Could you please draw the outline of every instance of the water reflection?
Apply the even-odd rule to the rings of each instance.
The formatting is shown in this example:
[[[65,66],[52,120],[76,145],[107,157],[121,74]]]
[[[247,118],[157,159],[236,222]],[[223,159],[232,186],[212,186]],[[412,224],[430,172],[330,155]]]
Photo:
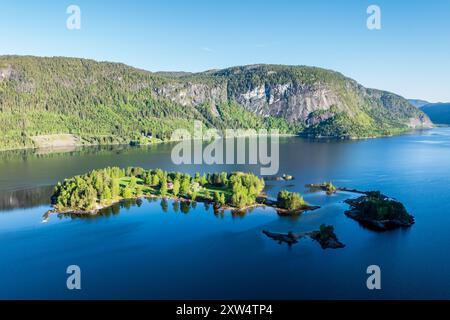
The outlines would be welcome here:
[[[50,202],[50,197],[53,191],[54,186],[44,186],[30,189],[15,191],[0,192],[0,211],[8,211],[18,209],[30,208],[43,205],[48,205]]]
[[[100,145],[96,146],[81,147],[83,146],[66,148],[67,147],[55,148],[22,149],[4,151],[0,152],[0,161],[4,162],[8,161],[25,160],[33,158],[57,158],[61,156],[69,156],[67,157],[86,155],[91,155],[112,154],[110,153],[121,154],[134,149],[136,150],[141,149],[149,149],[151,146],[140,146],[120,145]]]
[[[123,200],[109,207],[102,209],[96,214],[84,214],[84,215],[73,213],[57,213],[56,216],[60,219],[70,218],[71,219],[81,219],[90,220],[105,218],[118,215],[125,210],[127,211],[133,207],[141,207],[146,200],[149,203],[159,202],[161,208],[164,213],[169,213],[169,207],[172,206],[172,212],[176,214],[181,213],[187,215],[193,210],[194,212],[198,207],[198,201],[180,200],[176,200],[165,198],[161,199],[152,197],[150,198],[143,198]],[[232,218],[244,218],[249,214],[253,213],[255,209],[254,207],[243,210],[238,210],[226,209],[217,207],[212,204],[207,202],[203,202],[204,211],[213,213],[215,217],[223,219],[225,216],[225,212],[229,212]],[[273,213],[276,213],[275,209]]]

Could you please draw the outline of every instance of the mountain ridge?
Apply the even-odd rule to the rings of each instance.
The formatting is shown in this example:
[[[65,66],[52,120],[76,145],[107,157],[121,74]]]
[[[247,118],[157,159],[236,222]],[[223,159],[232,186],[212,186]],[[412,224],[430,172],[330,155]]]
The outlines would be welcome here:
[[[425,105],[430,104],[430,102],[425,100],[417,99],[408,99],[409,103],[416,107],[420,109],[421,107]]]
[[[404,98],[386,91],[367,88],[338,72],[315,67],[301,66],[267,65],[263,64],[233,67],[196,73],[172,72],[151,72],[131,67],[121,63],[101,62],[88,59],[57,57],[0,56],[0,149],[36,147],[33,137],[52,134],[72,134],[78,138],[81,144],[100,144],[125,143],[151,134],[162,140],[168,140],[173,130],[192,126],[192,120],[202,120],[207,127],[226,128],[278,129],[283,133],[291,133],[317,137],[330,136],[342,138],[354,138],[397,134],[411,129],[431,127],[431,122],[425,114],[415,108]]]
[[[438,103],[430,103],[425,105],[420,108],[434,123],[442,125],[450,125],[450,103],[440,102]]]

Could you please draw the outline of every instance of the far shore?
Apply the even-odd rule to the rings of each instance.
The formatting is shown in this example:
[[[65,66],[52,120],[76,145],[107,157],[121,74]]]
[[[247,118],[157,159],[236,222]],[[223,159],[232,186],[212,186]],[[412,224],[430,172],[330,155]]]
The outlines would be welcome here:
[[[410,134],[419,131],[427,131],[435,128],[444,127],[448,127],[450,126],[439,125],[435,125],[430,128],[415,129],[407,130],[396,134],[380,135],[362,137],[340,136],[310,136],[301,133],[297,134],[267,134],[245,135],[233,136],[237,138],[260,136],[296,137],[304,139],[321,140],[358,140],[375,139],[379,138],[400,136]],[[123,143],[119,142],[117,143],[109,143],[105,144],[99,143],[78,143],[74,144],[70,143],[65,145],[60,143],[56,146],[49,146],[41,147],[37,146],[33,147],[5,148],[0,148],[0,152],[24,150],[33,150],[52,151],[56,152],[60,151],[64,152],[68,148],[77,148],[97,146],[130,146],[130,143]],[[169,140],[161,140],[146,144],[138,145],[136,146],[149,146],[167,143],[179,142],[185,140],[200,140],[198,139],[171,139]],[[78,136],[77,139],[81,139]],[[227,140],[227,137],[223,138]]]

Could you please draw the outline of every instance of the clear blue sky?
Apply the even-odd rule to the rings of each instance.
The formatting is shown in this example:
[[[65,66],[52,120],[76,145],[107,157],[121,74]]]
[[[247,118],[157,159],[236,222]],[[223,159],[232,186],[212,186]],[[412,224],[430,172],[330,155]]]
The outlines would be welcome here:
[[[201,71],[209,69],[256,63],[266,63],[319,66],[339,71],[367,86],[392,91],[408,98],[420,98],[432,101],[450,101],[450,0],[407,1],[395,0],[317,0],[313,1],[275,0],[218,1],[214,0],[119,1],[109,0],[36,1],[14,0],[0,3],[0,54],[26,54],[42,56],[72,56],[120,62],[152,71],[167,70]],[[366,9],[371,3],[381,6],[382,30],[371,31],[366,28]],[[67,30],[66,25],[66,7],[76,3],[81,9],[81,30]]]

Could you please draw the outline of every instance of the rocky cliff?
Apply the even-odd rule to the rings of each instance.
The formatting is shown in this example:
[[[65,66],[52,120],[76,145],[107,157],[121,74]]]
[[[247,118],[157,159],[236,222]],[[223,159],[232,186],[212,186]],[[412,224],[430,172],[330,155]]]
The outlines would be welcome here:
[[[353,122],[370,136],[372,130],[374,135],[381,134],[408,128],[430,128],[432,124],[428,117],[414,107],[405,99],[397,95],[383,91],[365,88],[353,80],[333,71],[309,67],[295,66],[254,65],[184,76],[176,76],[177,80],[182,82],[176,85],[172,83],[158,90],[159,94],[175,102],[185,105],[197,105],[207,103],[214,105],[224,101],[233,101],[247,110],[259,116],[281,118],[291,123],[301,124],[307,133],[309,128],[314,128],[314,135],[320,135],[320,124],[328,120],[332,121],[337,116],[348,118],[348,122]],[[352,136],[352,132],[348,131],[348,136]],[[331,132],[325,134],[336,135]]]

